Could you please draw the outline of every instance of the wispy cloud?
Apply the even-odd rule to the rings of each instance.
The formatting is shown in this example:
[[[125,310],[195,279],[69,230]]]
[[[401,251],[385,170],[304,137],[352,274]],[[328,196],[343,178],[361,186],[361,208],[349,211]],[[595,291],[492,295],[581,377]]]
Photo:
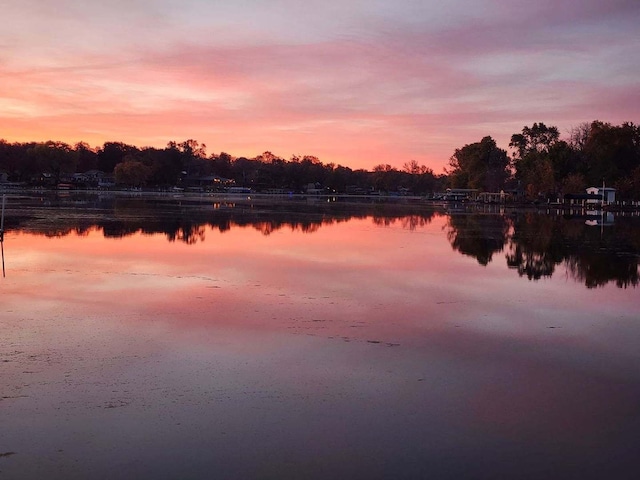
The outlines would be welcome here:
[[[161,144],[171,139],[194,138],[236,155],[254,155],[268,149],[283,156],[304,152],[318,155],[324,160],[368,168],[381,162],[399,165],[413,158],[439,170],[456,148],[492,134],[504,148],[510,135],[536,120],[558,125],[561,131],[596,118],[613,122],[634,121],[640,108],[640,65],[636,53],[640,45],[640,6],[634,1],[537,2],[488,0],[444,2],[389,1],[311,2],[242,0],[237,2],[169,1],[55,2],[28,0],[10,3],[4,12],[7,26],[0,35],[0,137],[19,140],[55,138],[99,142],[116,139],[138,144]]]

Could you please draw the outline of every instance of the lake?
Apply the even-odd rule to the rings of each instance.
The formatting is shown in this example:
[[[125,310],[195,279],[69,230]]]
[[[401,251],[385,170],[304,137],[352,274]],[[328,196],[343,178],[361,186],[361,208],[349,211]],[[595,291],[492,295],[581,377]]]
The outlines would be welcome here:
[[[342,202],[324,199],[268,201],[244,198],[88,195],[8,196],[3,247],[6,276],[0,279],[0,478],[234,479],[341,478],[356,479],[637,478],[640,425],[640,219],[636,216],[538,213],[482,207]]]

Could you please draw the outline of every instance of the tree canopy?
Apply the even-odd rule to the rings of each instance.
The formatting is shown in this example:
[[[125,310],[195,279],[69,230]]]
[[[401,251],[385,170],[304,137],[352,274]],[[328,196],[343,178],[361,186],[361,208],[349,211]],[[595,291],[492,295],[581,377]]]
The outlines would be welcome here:
[[[408,162],[402,170],[389,165],[377,166],[372,171],[356,170],[332,163],[324,164],[318,157],[311,155],[293,155],[287,160],[267,151],[253,158],[235,157],[225,152],[207,155],[206,146],[193,138],[182,142],[169,142],[165,148],[145,147],[141,148],[120,142],[105,142],[102,147],[92,148],[82,141],[73,146],[61,142],[27,143],[10,143],[0,139],[0,171],[8,176],[10,181],[41,185],[41,174],[46,174],[51,186],[58,184],[63,177],[70,178],[75,173],[98,171],[113,178],[117,184],[129,187],[168,188],[176,186],[202,185],[206,178],[217,177],[235,185],[249,187],[257,191],[271,191],[275,189],[291,192],[303,192],[310,186],[323,188],[330,192],[347,192],[364,193],[374,191],[428,194],[444,187],[443,176],[437,177],[431,169],[414,161]]]
[[[512,135],[509,144],[511,156],[489,135],[479,141],[456,148],[443,175],[436,175],[432,169],[413,160],[406,161],[400,170],[387,163],[378,164],[370,171],[322,162],[318,157],[311,155],[293,155],[287,160],[267,150],[253,158],[235,157],[225,152],[207,154],[207,146],[193,139],[168,143],[165,148],[139,147],[116,141],[107,142],[95,149],[82,141],[72,146],[58,141],[15,143],[0,140],[0,172],[12,182],[40,184],[44,175],[54,184],[75,173],[99,171],[112,176],[122,185],[161,188],[186,185],[190,180],[216,176],[258,191],[281,190],[296,192],[303,191],[311,185],[333,192],[367,193],[372,191],[426,194],[441,191],[447,186],[497,192],[505,188],[523,190],[530,199],[582,192],[588,186],[606,184],[618,189],[618,198],[640,200],[640,127],[630,122],[618,125],[597,120],[577,125],[570,130],[566,139],[561,139],[558,127],[537,122]]]
[[[497,191],[503,187],[509,175],[509,159],[506,151],[497,147],[495,140],[491,136],[486,136],[479,142],[469,144],[455,151],[449,162],[450,169],[447,171],[450,184],[455,187],[480,189],[488,191]]]
[[[570,133],[568,140],[560,140],[557,127],[548,127],[542,123],[536,123],[531,127],[524,126],[522,133],[512,135],[510,145],[514,149],[513,162],[515,170],[515,179],[521,183],[531,197],[584,191],[585,186],[606,184],[615,187],[622,198],[636,199],[640,198],[640,128],[631,123],[627,123],[617,126],[598,121],[575,126]]]

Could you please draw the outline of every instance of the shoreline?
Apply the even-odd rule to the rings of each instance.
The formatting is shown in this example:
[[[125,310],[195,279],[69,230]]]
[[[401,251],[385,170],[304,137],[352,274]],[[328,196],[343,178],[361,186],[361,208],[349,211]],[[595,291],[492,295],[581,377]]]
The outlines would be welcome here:
[[[345,206],[384,205],[434,208],[449,213],[479,212],[507,214],[511,212],[527,211],[545,214],[574,215],[591,215],[605,213],[640,215],[640,202],[625,202],[621,205],[580,205],[559,203],[513,202],[449,201],[417,195],[371,194],[316,194],[294,193],[247,193],[137,190],[101,190],[97,189],[73,190],[16,188],[4,188],[0,184],[0,195],[15,198],[41,196],[63,199],[74,197],[92,196],[108,198],[123,198],[168,199],[201,203],[206,203],[211,201],[238,204],[259,204],[263,205],[299,203],[332,205],[333,204]]]

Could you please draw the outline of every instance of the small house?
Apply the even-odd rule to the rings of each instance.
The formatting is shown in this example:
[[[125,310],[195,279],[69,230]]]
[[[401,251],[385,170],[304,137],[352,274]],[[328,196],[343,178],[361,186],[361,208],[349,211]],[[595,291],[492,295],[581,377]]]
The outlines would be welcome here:
[[[596,198],[592,198],[587,201],[587,203],[597,203],[610,204],[615,202],[616,189],[608,187],[590,187],[586,189],[587,194],[591,196],[595,196]]]

